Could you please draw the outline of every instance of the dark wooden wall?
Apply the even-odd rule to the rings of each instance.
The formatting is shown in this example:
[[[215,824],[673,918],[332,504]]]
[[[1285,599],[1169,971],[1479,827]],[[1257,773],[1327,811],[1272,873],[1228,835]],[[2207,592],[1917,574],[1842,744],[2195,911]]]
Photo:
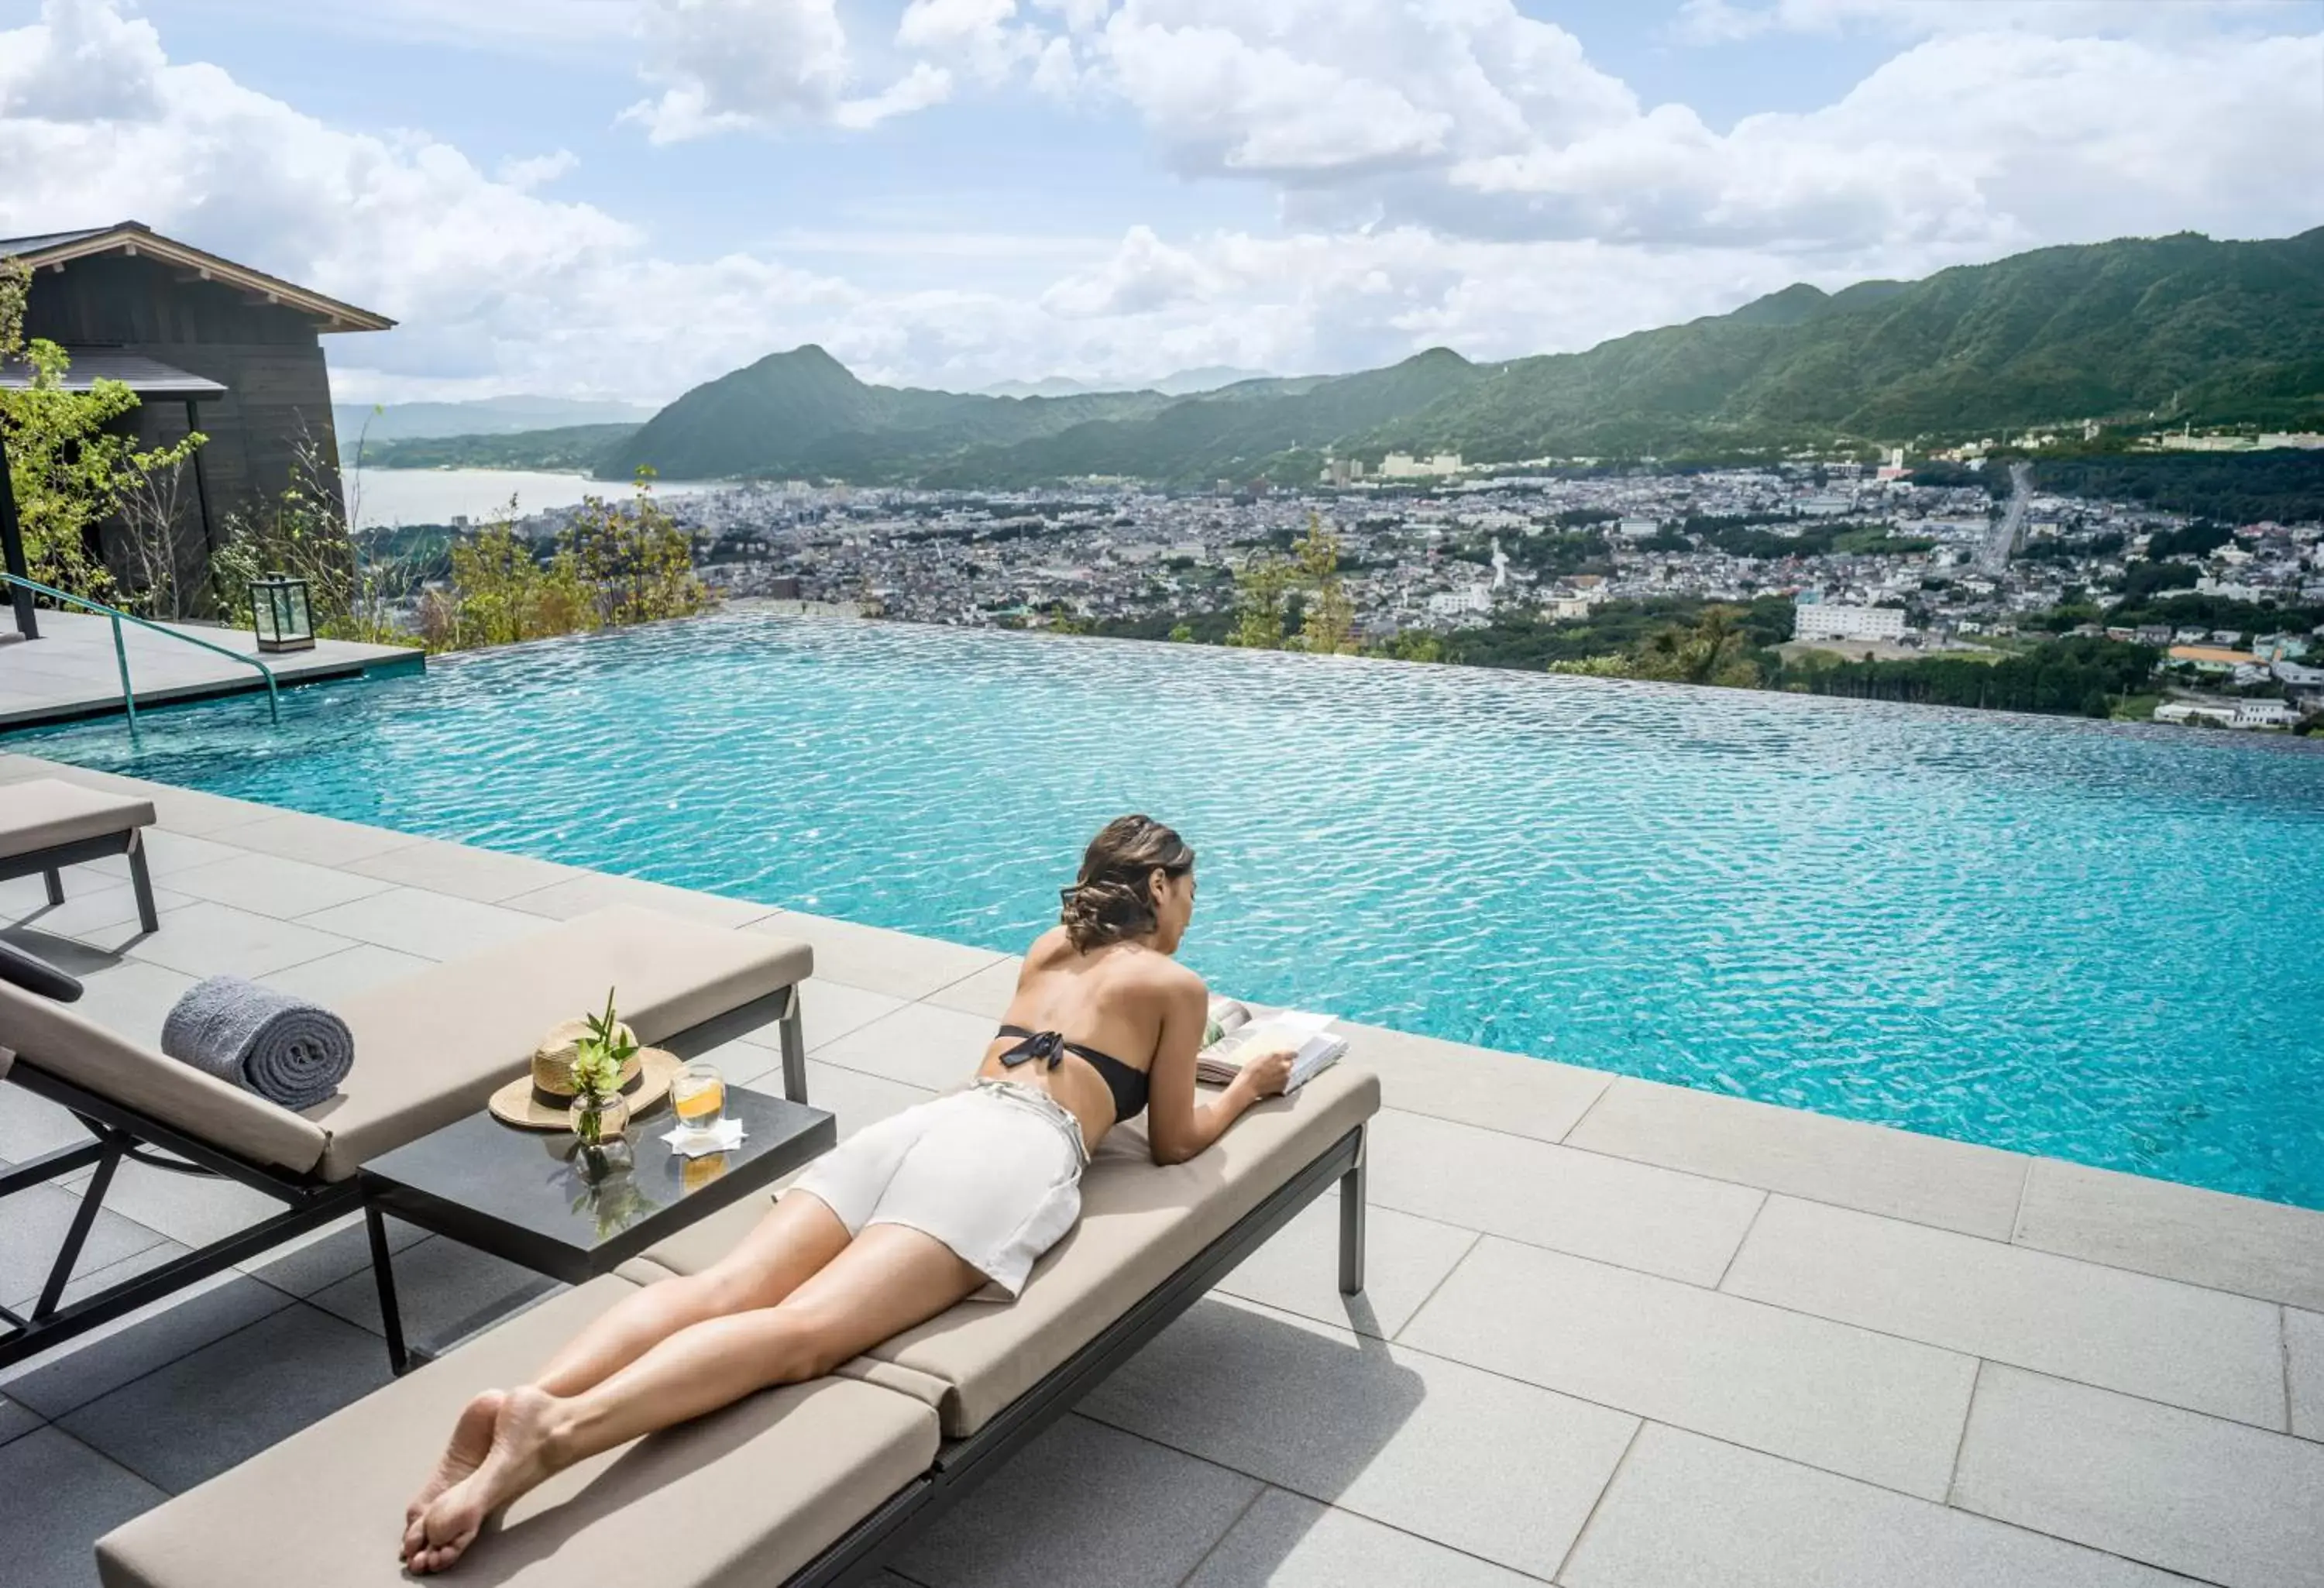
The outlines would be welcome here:
[[[104,346],[150,357],[219,383],[228,392],[199,403],[199,427],[209,439],[200,453],[210,500],[213,538],[225,538],[228,515],[261,513],[290,483],[302,442],[311,442],[337,484],[337,454],[327,365],[313,318],[146,256],[105,254],[36,272],[27,305],[27,335],[69,344]],[[191,478],[188,478],[176,541],[180,585],[189,590],[206,585],[208,558]],[[166,444],[186,434],[186,411],[182,400],[149,396],[134,419],[143,445]]]

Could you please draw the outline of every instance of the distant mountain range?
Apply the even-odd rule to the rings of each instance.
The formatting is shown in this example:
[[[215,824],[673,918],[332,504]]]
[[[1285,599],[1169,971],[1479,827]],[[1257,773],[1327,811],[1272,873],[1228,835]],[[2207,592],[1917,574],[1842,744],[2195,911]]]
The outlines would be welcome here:
[[[1023,486],[1085,475],[1125,475],[1178,485],[1311,471],[1324,450],[1376,462],[1385,452],[1453,450],[1478,463],[1554,457],[1704,458],[1843,439],[1889,444],[1983,435],[2086,418],[2324,425],[2324,226],[2284,240],[2218,243],[2193,234],[2042,250],[1911,282],[1866,282],[1834,293],[1796,284],[1727,314],[1614,339],[1585,352],[1478,365],[1440,347],[1387,368],[1339,376],[1250,379],[1185,396],[1158,392],[973,396],[866,384],[817,346],[774,355],[688,392],[596,458],[598,476],[621,479],[645,465],[669,477],[826,477],[962,488]],[[576,431],[556,438],[569,455]]]
[[[1221,365],[1182,370],[1157,381],[1139,383],[1135,389],[1175,396],[1197,394],[1250,380],[1270,378],[1267,371]],[[1054,376],[1036,382],[1010,381],[983,388],[981,394],[1005,397],[1055,397],[1129,390],[1120,383],[1108,384]]]
[[[581,401],[542,396],[517,395],[469,401],[390,404],[378,408],[349,404],[334,405],[334,425],[343,448],[351,451],[360,438],[370,443],[401,441],[416,439],[501,435],[581,426],[642,422],[654,415],[654,407],[627,402]]]

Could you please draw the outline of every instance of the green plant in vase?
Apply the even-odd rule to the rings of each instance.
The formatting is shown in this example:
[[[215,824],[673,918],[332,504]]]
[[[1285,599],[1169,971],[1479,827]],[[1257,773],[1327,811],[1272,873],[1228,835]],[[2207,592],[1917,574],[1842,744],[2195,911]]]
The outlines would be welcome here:
[[[572,1131],[583,1148],[593,1148],[622,1137],[629,1118],[629,1105],[622,1091],[622,1076],[639,1050],[639,1044],[615,1014],[614,990],[610,987],[604,1013],[585,1016],[588,1034],[578,1039],[570,1068],[574,1094],[569,1113]]]

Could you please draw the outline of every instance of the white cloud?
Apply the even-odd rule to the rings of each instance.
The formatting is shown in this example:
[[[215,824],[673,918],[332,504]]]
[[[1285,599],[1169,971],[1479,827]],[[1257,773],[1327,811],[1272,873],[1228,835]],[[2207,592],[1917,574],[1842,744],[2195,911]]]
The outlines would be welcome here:
[[[1833,34],[1853,27],[1876,28],[1908,36],[2017,30],[2075,35],[2126,32],[2209,31],[2225,21],[2296,27],[2313,21],[2313,0],[1685,0],[1673,32],[1684,42],[1718,43],[1775,32]]]
[[[1869,276],[1909,276],[2037,244],[2197,226],[2227,235],[2277,235],[2313,224],[2324,179],[2324,36],[1935,34],[1914,42],[1835,104],[1808,115],[1753,116],[1716,134],[1683,106],[1644,106],[1560,30],[1520,17],[1502,0],[931,0],[910,27],[924,56],[862,92],[838,12],[788,0],[789,51],[713,60],[712,37],[741,38],[742,0],[696,6],[695,52],[656,56],[667,128],[872,121],[923,103],[1005,55],[1012,83],[1047,72],[1089,112],[1126,106],[1181,171],[1262,184],[1282,201],[1277,227],[1014,235],[1005,211],[976,234],[920,235],[907,211],[878,232],[806,231],[715,260],[672,259],[619,213],[551,195],[575,189],[573,158],[561,151],[484,169],[440,139],[349,132],[199,63],[171,63],[152,27],[109,0],[45,0],[42,22],[0,36],[0,236],[129,217],[401,319],[398,331],[328,339],[342,394],[355,400],[536,391],[664,396],[772,350],[816,340],[868,378],[967,389],[1050,373],[1120,383],[1204,364],[1317,372],[1376,365],[1442,342],[1479,358],[1563,349],[1727,308],[1802,278],[1831,288]],[[1044,36],[1029,57],[1011,29]]]
[[[154,74],[165,59],[158,33],[149,22],[122,16],[109,5],[44,5],[36,46],[22,51],[12,70],[5,57],[0,57],[0,116],[44,121],[73,121],[97,115],[114,120],[150,120],[161,112],[153,89]]]
[[[890,116],[927,107],[949,97],[951,79],[945,69],[922,61],[888,87],[867,95],[851,96],[856,75],[849,42],[835,0],[649,0],[638,22],[650,53],[642,75],[662,93],[626,109],[622,117],[644,127],[654,143],[676,143],[725,131],[762,130],[818,121],[860,131]]]

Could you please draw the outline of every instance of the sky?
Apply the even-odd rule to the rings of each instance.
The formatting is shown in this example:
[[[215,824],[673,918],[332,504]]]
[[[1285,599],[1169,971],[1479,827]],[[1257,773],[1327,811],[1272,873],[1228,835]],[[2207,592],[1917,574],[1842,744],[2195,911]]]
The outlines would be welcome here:
[[[1438,345],[1481,360],[1584,348],[1613,336],[1723,311],[1791,283],[1914,277],[2045,245],[2194,229],[2219,238],[2282,236],[2324,223],[2324,0],[0,0],[0,238],[131,219],[398,319],[395,331],[327,337],[337,396],[355,402],[531,393],[657,401],[776,350],[816,342],[866,379],[958,390],[1055,376],[1123,385],[1212,365],[1298,374],[1377,366]]]

